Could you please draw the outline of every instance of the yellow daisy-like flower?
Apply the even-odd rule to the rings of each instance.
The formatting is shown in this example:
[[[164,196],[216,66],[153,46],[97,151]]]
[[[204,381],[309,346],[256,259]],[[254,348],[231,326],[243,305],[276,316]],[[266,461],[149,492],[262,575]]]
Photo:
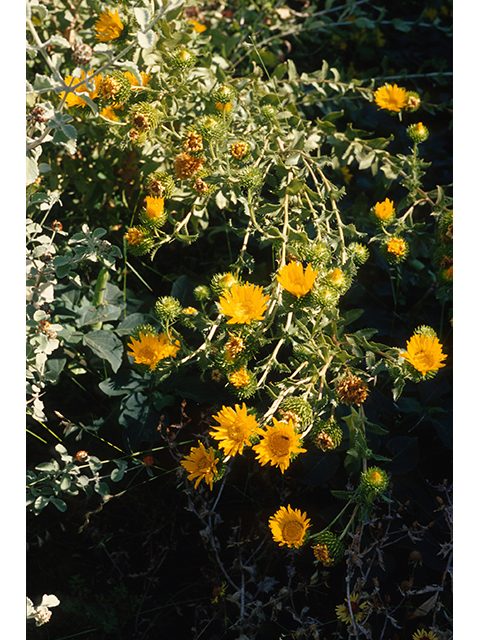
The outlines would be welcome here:
[[[136,77],[131,72],[127,71],[123,73],[127,78],[133,87],[134,86],[140,86],[140,85]],[[144,86],[145,87],[148,83],[150,79],[150,75],[149,75],[142,71],[140,71],[140,75],[142,79],[142,86]]]
[[[163,217],[164,209],[164,198],[151,196],[146,196],[145,200],[146,204],[145,216],[150,219],[153,220]]]
[[[268,463],[274,466],[278,466],[283,474],[290,464],[292,456],[307,451],[302,446],[302,440],[300,435],[295,432],[292,421],[278,421],[273,417],[274,425],[267,427],[266,431],[262,434],[262,438],[260,442],[252,447],[257,455],[257,459],[262,466]]]
[[[434,632],[421,629],[415,632],[412,637],[412,640],[438,640],[438,637]]]
[[[387,198],[382,202],[377,202],[375,206],[374,213],[375,217],[383,221],[388,220],[393,217],[395,211],[393,202]]]
[[[437,337],[418,334],[414,334],[407,343],[407,351],[400,353],[415,369],[424,375],[431,371],[436,371],[440,368],[446,366],[441,362],[448,356],[442,352],[442,346]]]
[[[203,24],[192,18],[193,19],[188,20],[188,23],[192,25],[196,33],[200,33],[204,32],[207,28],[207,26]]]
[[[338,605],[335,610],[338,619],[343,622],[350,623],[352,622],[352,617],[350,611],[351,608],[354,620],[358,622],[362,620],[366,614],[366,609],[369,607],[368,602],[358,603],[360,595],[359,593],[354,593],[349,596],[350,604],[350,608],[347,599],[345,599],[346,605]]]
[[[175,357],[177,352],[180,348],[180,344],[178,340],[174,343],[164,334],[157,335],[139,332],[138,340],[131,336],[131,342],[127,345],[131,350],[126,354],[133,356],[135,363],[149,366],[151,370],[154,370],[157,363],[161,360],[171,356]]]
[[[298,509],[292,509],[290,505],[286,507],[281,507],[269,520],[269,524],[274,540],[281,546],[285,545],[291,548],[299,548],[303,544],[307,530],[310,525],[310,519],[306,517],[307,513],[303,513]]]
[[[258,424],[254,416],[248,414],[246,406],[244,402],[241,407],[236,403],[235,408],[223,406],[221,411],[213,417],[219,424],[219,426],[214,425],[214,430],[209,433],[214,439],[219,441],[219,447],[224,450],[226,456],[231,456],[242,453],[244,446],[249,445],[249,438],[256,433]]]
[[[304,273],[303,266],[300,262],[293,261],[281,268],[277,275],[277,280],[284,289],[298,298],[304,296],[312,290],[318,271],[313,269],[310,263],[308,264]]]
[[[400,257],[404,255],[407,249],[407,245],[405,241],[401,238],[394,237],[386,243],[386,248],[387,252],[392,254],[398,257]]]
[[[218,304],[221,312],[226,316],[231,316],[226,324],[249,324],[254,320],[259,320],[263,319],[269,298],[268,294],[263,296],[262,287],[247,282],[243,285],[235,284],[221,297]]]
[[[374,97],[375,101],[379,108],[391,111],[398,112],[406,105],[408,98],[408,92],[395,84],[392,86],[387,83],[376,91],[375,90]]]
[[[117,120],[118,117],[115,110],[113,106],[106,106],[101,110],[100,115],[108,119],[113,121]]]
[[[118,38],[122,33],[124,26],[121,21],[117,9],[114,13],[107,9],[106,11],[101,13],[95,24],[96,38],[102,42],[109,42]]]
[[[86,103],[81,96],[74,93],[67,93],[65,103],[67,107],[71,107],[76,106],[85,107]],[[101,76],[94,76],[95,89],[93,91],[89,91],[86,86],[86,83],[82,83],[79,89],[82,93],[87,93],[92,100],[98,96],[98,87],[101,80]],[[86,77],[85,71],[82,68],[81,73],[81,77],[65,76],[65,84],[69,87],[73,89],[83,81]],[[63,99],[65,92],[60,93],[60,98]]]
[[[193,447],[189,454],[181,464],[189,473],[188,478],[190,480],[197,479],[194,486],[195,490],[202,479],[208,484],[211,491],[213,488],[213,480],[217,472],[216,464],[220,459],[215,457],[213,446],[207,451],[203,444],[200,442],[198,447]]]

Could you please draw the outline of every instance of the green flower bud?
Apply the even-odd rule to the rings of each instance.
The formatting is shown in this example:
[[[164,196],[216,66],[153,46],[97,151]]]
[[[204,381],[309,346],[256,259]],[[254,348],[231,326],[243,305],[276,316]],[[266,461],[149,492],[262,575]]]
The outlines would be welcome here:
[[[213,94],[211,99],[214,104],[219,103],[225,105],[232,102],[236,97],[236,92],[234,88],[228,85],[223,84],[217,88]]]
[[[254,190],[254,191],[258,190],[262,187],[263,183],[263,175],[261,171],[258,167],[252,166],[247,166],[239,171],[238,174],[240,181],[241,186],[245,188]]]
[[[389,486],[389,479],[387,473],[382,469],[376,466],[369,468],[360,475],[360,487],[362,495],[369,498],[370,500],[385,492]]]
[[[356,265],[362,265],[366,263],[369,257],[370,253],[368,248],[364,244],[353,242],[348,245],[347,250],[348,253],[352,258]]]
[[[175,321],[179,317],[183,310],[182,306],[178,299],[171,296],[165,296],[158,299],[155,305],[155,312],[161,321],[165,323]]]
[[[239,284],[240,282],[238,278],[230,272],[219,274],[215,274],[212,278],[210,285],[213,292],[216,296],[220,296],[230,289],[234,284]]]
[[[193,294],[196,300],[200,302],[204,302],[210,300],[211,296],[211,292],[208,286],[204,285],[199,285],[194,289]]]
[[[197,132],[207,141],[220,139],[226,135],[226,127],[224,121],[215,115],[206,115],[208,114],[202,116],[197,120],[196,125]]]
[[[197,56],[192,52],[183,46],[179,46],[173,51],[170,56],[170,61],[174,67],[184,72],[192,68],[196,64],[197,60]]]
[[[314,288],[312,293],[314,300],[315,304],[327,308],[331,308],[335,307],[338,303],[340,296],[339,292],[331,286],[327,284],[320,284]]]
[[[305,261],[311,264],[314,269],[322,269],[332,258],[330,247],[325,243],[320,242],[316,243],[312,243],[306,244],[295,243],[294,248],[300,258]]]
[[[424,124],[420,122],[418,123],[409,125],[407,128],[407,134],[413,142],[419,143],[423,142],[427,140],[429,136],[429,132],[427,128]]]
[[[277,109],[271,105],[270,104],[266,104],[261,107],[261,115],[265,120],[270,121],[274,120],[276,117],[277,113]]]

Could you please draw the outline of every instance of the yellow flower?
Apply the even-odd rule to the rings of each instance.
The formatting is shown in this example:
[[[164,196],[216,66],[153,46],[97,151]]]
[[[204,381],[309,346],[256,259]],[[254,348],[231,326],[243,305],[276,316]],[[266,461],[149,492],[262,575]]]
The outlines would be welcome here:
[[[134,86],[140,86],[138,80],[131,72],[127,71],[123,73],[127,78],[133,87]],[[142,86],[146,86],[150,79],[150,75],[149,75],[142,71],[141,70],[140,75],[142,79]]]
[[[213,480],[217,472],[216,464],[220,459],[215,457],[213,446],[207,451],[201,442],[198,447],[193,447],[189,454],[181,464],[189,473],[188,478],[190,480],[197,479],[194,486],[195,490],[202,479],[208,484],[211,491],[213,488]]]
[[[228,375],[228,379],[230,383],[238,389],[239,388],[247,386],[251,380],[251,376],[244,366],[238,370],[234,371]]]
[[[214,425],[214,431],[209,432],[213,438],[219,441],[219,447],[224,450],[226,456],[242,453],[244,446],[249,445],[249,438],[255,434],[258,424],[254,416],[248,415],[245,403],[241,406],[236,403],[235,408],[223,406],[221,411],[213,417],[219,424],[219,426]]]
[[[293,261],[281,268],[277,275],[277,280],[283,288],[293,295],[299,298],[305,295],[312,290],[318,271],[313,269],[310,263],[308,264],[304,272],[302,264],[299,262]]]
[[[386,248],[387,252],[399,257],[403,256],[407,250],[407,246],[405,241],[401,238],[394,237],[386,243]]]
[[[146,202],[146,207],[145,214],[148,219],[154,220],[163,217],[164,209],[164,198],[150,196],[146,196],[145,200]]]
[[[347,599],[345,599],[346,605],[338,605],[336,608],[336,614],[339,620],[343,622],[350,623],[352,622],[350,611],[351,608],[354,620],[358,622],[362,620],[366,613],[365,609],[368,608],[368,602],[364,602],[360,604],[358,602],[360,595],[359,593],[354,593],[349,596],[350,603],[350,607]]]
[[[387,82],[384,86],[379,88],[374,94],[375,101],[379,108],[383,108],[390,111],[399,112],[406,105],[408,97],[408,92],[404,89],[395,85],[391,86]]]
[[[165,334],[155,335],[148,333],[145,334],[140,331],[138,339],[131,337],[131,342],[127,346],[132,350],[127,352],[129,355],[133,356],[136,364],[148,365],[152,371],[160,360],[171,356],[175,357],[177,352],[180,348],[180,344],[178,340],[173,343]]]
[[[328,277],[328,281],[334,286],[341,286],[345,281],[345,276],[340,268],[335,268],[329,273]]]
[[[407,343],[407,351],[400,353],[415,369],[424,375],[431,371],[436,371],[440,368],[446,366],[442,362],[447,356],[442,351],[442,346],[437,337],[418,334],[414,334]]]
[[[119,37],[123,30],[124,26],[119,17],[118,10],[113,13],[108,9],[106,11],[101,13],[95,24],[96,38],[102,42],[109,42]]]
[[[241,285],[235,284],[221,297],[218,304],[221,312],[225,315],[230,317],[226,324],[250,324],[252,320],[262,320],[269,299],[269,295],[263,295],[262,287],[248,283]]]
[[[196,33],[201,33],[207,29],[207,26],[202,24],[196,20],[192,18],[193,19],[188,20],[188,23],[192,25]]]
[[[257,455],[257,459],[262,466],[268,463],[274,466],[280,467],[282,474],[290,464],[291,457],[306,450],[301,447],[302,443],[301,436],[295,432],[293,423],[290,419],[288,422],[278,421],[273,417],[274,426],[269,426],[263,434],[260,442],[252,447]]]
[[[231,361],[235,359],[235,357],[245,349],[245,345],[244,341],[240,336],[236,336],[229,333],[230,338],[225,345],[226,358]]]
[[[81,96],[74,93],[67,93],[65,101],[66,106],[69,107],[76,106],[85,107],[86,103]],[[86,86],[86,83],[82,83],[79,89],[80,92],[87,93],[92,100],[96,98],[98,94],[98,87],[102,76],[94,76],[95,89],[93,91],[89,91]],[[81,78],[70,76],[65,77],[65,84],[69,87],[73,89],[83,81],[86,77],[85,71],[81,69]],[[60,98],[63,99],[65,92],[60,93]]]
[[[243,141],[239,141],[232,144],[230,149],[232,156],[236,158],[236,159],[240,159],[246,156],[249,151],[250,147],[249,143]]]
[[[289,504],[287,507],[281,507],[269,520],[269,525],[275,542],[278,542],[280,546],[285,545],[291,548],[299,548],[303,544],[307,530],[310,525],[310,519],[306,517],[306,513],[301,513],[300,509],[292,509]]]
[[[145,235],[142,230],[135,227],[131,227],[125,235],[126,241],[129,246],[135,246],[141,244],[145,237]]]
[[[114,108],[113,104],[112,106],[108,106],[104,107],[100,113],[100,115],[112,121],[117,120],[117,115],[114,109]]]
[[[228,113],[231,111],[232,105],[230,102],[225,103],[225,104],[221,102],[217,102],[215,105],[216,109],[219,111],[223,112]]]
[[[438,637],[434,632],[421,629],[422,630],[418,630],[412,635],[412,640],[438,640]]]
[[[353,175],[350,171],[348,167],[344,166],[346,167],[341,167],[341,171],[343,175],[345,183],[346,183],[348,186],[351,181],[353,177]]]
[[[374,214],[377,219],[384,221],[388,220],[393,217],[395,211],[394,206],[392,201],[387,198],[382,202],[377,202],[375,206]]]

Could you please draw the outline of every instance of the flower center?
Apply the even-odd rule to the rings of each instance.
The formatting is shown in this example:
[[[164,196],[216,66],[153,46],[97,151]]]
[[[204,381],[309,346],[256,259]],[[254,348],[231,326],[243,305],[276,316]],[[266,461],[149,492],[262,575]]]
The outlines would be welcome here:
[[[280,434],[273,434],[270,438],[269,442],[270,448],[274,455],[278,457],[284,457],[289,455],[290,451],[290,439],[288,436],[278,433]]]
[[[139,352],[139,358],[141,358],[145,360],[153,360],[155,356],[154,352],[150,347],[146,346],[146,347],[141,348]]]
[[[284,540],[290,543],[298,542],[302,539],[304,531],[303,525],[296,521],[292,521],[285,524],[282,530],[282,536]]]
[[[432,354],[424,351],[420,351],[415,354],[415,358],[418,362],[421,367],[427,369],[432,368],[435,362],[434,358]]]

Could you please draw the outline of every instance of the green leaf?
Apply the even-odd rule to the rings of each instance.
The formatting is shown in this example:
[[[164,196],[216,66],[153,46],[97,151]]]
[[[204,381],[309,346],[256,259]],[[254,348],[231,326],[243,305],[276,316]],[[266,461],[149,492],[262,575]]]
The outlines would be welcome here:
[[[155,43],[155,34],[153,30],[150,30],[145,33],[138,31],[137,34],[138,43],[142,49],[150,49],[154,47]]]
[[[151,14],[149,8],[134,8],[134,14],[137,21],[142,30],[145,30],[151,19]]]
[[[27,186],[35,182],[39,175],[39,171],[37,161],[32,156],[26,156],[26,184]]]
[[[397,436],[388,441],[387,446],[393,455],[390,461],[386,464],[386,468],[394,474],[405,474],[415,469],[419,461],[420,457],[418,442],[417,437],[403,436]]]
[[[120,413],[118,419],[119,424],[125,428],[125,439],[130,449],[135,450],[137,443],[144,442],[153,442],[159,439],[161,435],[158,427],[160,423],[160,413],[143,393],[136,391],[122,400],[120,407]]]
[[[140,390],[149,384],[149,381],[144,380],[142,376],[134,371],[123,370],[114,375],[100,382],[98,386],[103,393],[110,397],[125,395],[129,394],[136,390]]]
[[[121,341],[116,335],[111,332],[102,329],[92,331],[84,335],[83,340],[83,344],[91,349],[99,357],[108,361],[112,367],[113,371],[117,372],[122,363],[123,351],[123,345]]]
[[[55,506],[59,511],[64,512],[67,510],[67,504],[62,500],[58,498],[51,498],[50,502],[55,505]]]

